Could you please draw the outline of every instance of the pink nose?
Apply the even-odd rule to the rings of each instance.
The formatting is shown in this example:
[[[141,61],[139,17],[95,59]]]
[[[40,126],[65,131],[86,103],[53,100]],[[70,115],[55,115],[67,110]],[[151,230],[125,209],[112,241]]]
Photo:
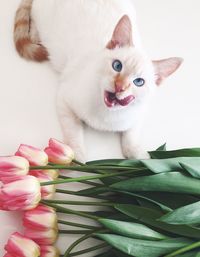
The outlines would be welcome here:
[[[115,81],[115,92],[118,93],[123,92],[130,87],[130,84],[124,81],[118,80],[119,81]]]

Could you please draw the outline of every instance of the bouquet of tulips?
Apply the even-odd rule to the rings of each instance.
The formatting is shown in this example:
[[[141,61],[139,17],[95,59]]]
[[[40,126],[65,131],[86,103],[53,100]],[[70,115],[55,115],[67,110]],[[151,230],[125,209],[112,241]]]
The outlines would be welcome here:
[[[5,247],[6,253],[3,257],[33,257],[84,256],[90,252],[96,257],[126,257],[130,256],[141,257],[200,257],[200,148],[186,149],[171,151],[166,151],[165,145],[150,153],[151,159],[147,160],[127,160],[121,159],[92,161],[84,164],[76,161],[73,151],[70,147],[54,139],[49,139],[49,145],[44,151],[28,145],[21,145],[14,156],[0,157],[0,180],[2,184],[0,190],[0,209],[6,211],[23,211],[24,234],[16,232],[11,235]],[[70,245],[62,255],[54,245],[59,234],[76,234],[80,237]],[[67,185],[63,190],[55,185],[73,183],[78,182],[84,184],[85,188],[81,190],[68,190]],[[76,251],[76,247],[90,238],[97,238],[97,243],[86,249]],[[97,206],[103,209],[92,211],[85,211],[72,208],[68,206]],[[82,222],[72,222],[68,220],[69,215],[81,217]],[[78,201],[69,201],[67,195],[78,197]],[[67,214],[65,220],[60,220],[60,214]],[[93,220],[95,225],[88,224],[88,220]],[[55,199],[62,193],[62,200]],[[101,250],[102,254],[97,254],[95,250]],[[67,226],[67,230],[61,229],[61,226]],[[76,176],[68,176],[74,172]],[[69,230],[72,226],[75,230]]]

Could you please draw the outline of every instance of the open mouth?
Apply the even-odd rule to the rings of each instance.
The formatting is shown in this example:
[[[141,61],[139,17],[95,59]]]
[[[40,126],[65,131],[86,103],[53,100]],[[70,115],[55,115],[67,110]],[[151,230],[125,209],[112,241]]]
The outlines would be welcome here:
[[[129,105],[135,98],[133,95],[130,95],[122,99],[118,99],[116,95],[116,93],[108,92],[110,91],[105,91],[104,96],[104,101],[108,108],[109,107],[113,107],[118,105],[125,106]]]

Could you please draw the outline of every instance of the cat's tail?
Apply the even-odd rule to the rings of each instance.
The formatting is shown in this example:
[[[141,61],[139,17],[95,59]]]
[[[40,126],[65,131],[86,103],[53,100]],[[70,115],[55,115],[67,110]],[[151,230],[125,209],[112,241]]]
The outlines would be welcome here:
[[[21,56],[29,60],[32,60],[40,62],[47,60],[48,60],[48,53],[45,47],[41,44],[40,43],[40,39],[36,28],[34,23],[31,19],[31,12],[32,4],[33,0],[22,0],[22,1],[16,13],[14,31],[14,39],[15,45],[17,50],[20,55]]]

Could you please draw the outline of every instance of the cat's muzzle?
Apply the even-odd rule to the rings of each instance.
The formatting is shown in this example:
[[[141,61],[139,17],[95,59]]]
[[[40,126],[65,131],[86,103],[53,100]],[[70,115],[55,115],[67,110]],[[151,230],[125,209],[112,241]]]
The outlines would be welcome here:
[[[129,95],[123,98],[120,97],[120,100],[118,96],[119,95],[118,93],[108,92],[110,91],[105,91],[104,94],[104,101],[106,105],[106,106],[110,108],[118,105],[122,106],[126,106],[130,104],[135,98],[133,95]]]

